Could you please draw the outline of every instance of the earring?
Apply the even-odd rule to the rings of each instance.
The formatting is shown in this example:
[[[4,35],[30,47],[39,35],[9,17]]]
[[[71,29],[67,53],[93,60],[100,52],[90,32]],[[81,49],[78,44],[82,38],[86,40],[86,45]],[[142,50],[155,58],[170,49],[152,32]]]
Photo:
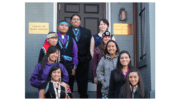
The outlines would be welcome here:
[[[49,58],[48,56],[48,60],[49,62]]]
[[[59,80],[61,83],[61,76]]]

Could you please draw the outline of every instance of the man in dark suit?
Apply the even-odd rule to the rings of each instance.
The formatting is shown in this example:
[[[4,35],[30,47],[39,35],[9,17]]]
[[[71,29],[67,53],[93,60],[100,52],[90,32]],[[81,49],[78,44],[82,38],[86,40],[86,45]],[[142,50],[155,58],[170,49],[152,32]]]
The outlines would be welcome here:
[[[71,19],[71,25],[73,26],[70,26],[68,31],[67,34],[74,38],[77,44],[78,48],[78,58],[79,62],[77,66],[76,72],[76,76],[78,88],[78,93],[80,94],[80,98],[88,98],[87,90],[88,82],[88,77],[89,63],[90,59],[91,61],[90,48],[90,41],[92,34],[91,36],[91,32],[90,30],[80,26],[81,22],[81,17],[79,15],[75,14],[73,16],[72,14],[70,21]]]

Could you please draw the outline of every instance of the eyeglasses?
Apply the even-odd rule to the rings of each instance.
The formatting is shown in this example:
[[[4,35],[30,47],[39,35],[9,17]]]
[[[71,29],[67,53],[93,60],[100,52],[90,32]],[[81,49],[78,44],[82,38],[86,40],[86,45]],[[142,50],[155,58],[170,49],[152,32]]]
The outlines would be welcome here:
[[[72,21],[80,21],[80,19],[72,19]]]

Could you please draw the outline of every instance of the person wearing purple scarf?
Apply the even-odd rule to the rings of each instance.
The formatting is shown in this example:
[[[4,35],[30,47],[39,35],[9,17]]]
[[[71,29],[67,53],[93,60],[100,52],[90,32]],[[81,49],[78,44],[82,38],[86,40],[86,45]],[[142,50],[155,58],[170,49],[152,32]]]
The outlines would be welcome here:
[[[73,92],[73,88],[75,75],[78,62],[78,50],[76,42],[72,37],[66,34],[69,28],[68,25],[69,25],[67,21],[63,20],[61,21],[60,21],[58,25],[57,26],[57,27],[59,31],[57,34],[58,34],[58,42],[56,46],[58,47],[61,53],[60,62],[61,63],[63,64],[68,72],[69,76],[69,81],[68,83],[72,92]]]

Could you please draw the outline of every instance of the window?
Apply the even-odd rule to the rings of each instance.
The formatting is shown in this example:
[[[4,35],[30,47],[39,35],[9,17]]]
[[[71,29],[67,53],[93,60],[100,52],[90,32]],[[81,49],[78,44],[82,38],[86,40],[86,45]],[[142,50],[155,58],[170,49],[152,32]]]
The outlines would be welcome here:
[[[141,49],[140,60],[144,60],[146,55],[146,28],[145,15],[145,3],[140,3],[140,8],[141,10],[139,14],[140,20],[141,25],[140,23],[141,27],[140,28],[141,38]]]

